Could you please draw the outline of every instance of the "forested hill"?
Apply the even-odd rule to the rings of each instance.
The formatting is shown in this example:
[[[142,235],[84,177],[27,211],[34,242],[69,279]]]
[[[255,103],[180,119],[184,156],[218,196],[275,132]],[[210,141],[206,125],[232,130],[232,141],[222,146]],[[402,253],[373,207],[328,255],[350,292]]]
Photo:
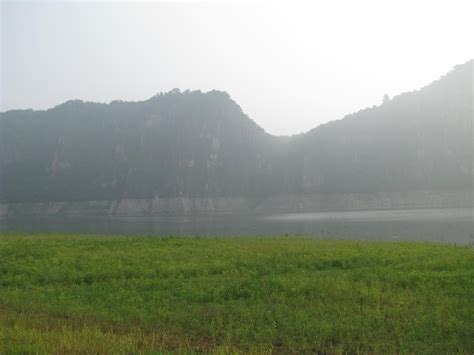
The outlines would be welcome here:
[[[214,91],[206,93],[174,90],[142,102],[115,102],[104,104],[70,101],[46,111],[11,111],[1,115],[1,145],[2,197],[8,201],[79,200],[90,200],[182,196],[228,196],[268,192],[267,184],[272,178],[273,166],[270,161],[279,148],[277,139],[267,134],[243,113],[240,107],[224,92]]]
[[[446,75],[420,90],[399,95],[377,107],[368,108],[336,121],[318,127],[307,133],[291,137],[273,137],[255,124],[225,92],[173,91],[139,102],[115,101],[109,104],[70,101],[45,111],[19,110],[2,113],[0,117],[0,199],[8,202],[47,201],[111,200],[132,198],[269,196],[286,194],[436,190],[471,190],[473,182],[473,85],[473,61],[456,67]]]
[[[368,108],[347,116],[343,119],[320,126],[296,139],[292,148],[293,171],[301,173],[299,186],[304,190],[347,191],[408,191],[424,189],[432,190],[473,189],[473,61],[457,66],[445,76],[418,91],[401,94],[377,107]]]

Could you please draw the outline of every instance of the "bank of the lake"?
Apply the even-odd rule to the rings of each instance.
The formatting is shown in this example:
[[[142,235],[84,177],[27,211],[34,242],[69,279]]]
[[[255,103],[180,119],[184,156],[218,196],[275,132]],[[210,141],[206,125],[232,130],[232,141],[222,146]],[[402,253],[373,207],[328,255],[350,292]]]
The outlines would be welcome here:
[[[4,234],[0,236],[0,352],[11,353],[35,352],[90,353],[193,350],[198,351],[286,352],[317,351],[331,353],[345,352],[406,353],[473,353],[474,346],[474,252],[469,247],[431,243],[342,241],[301,238],[167,238],[83,236],[77,235],[26,235]]]

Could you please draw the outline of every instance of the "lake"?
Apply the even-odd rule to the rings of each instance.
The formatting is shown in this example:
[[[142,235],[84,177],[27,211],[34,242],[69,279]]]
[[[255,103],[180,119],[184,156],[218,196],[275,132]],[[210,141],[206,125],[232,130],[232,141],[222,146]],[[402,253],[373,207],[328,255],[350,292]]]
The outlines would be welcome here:
[[[196,215],[147,217],[17,217],[0,220],[0,231],[9,232],[69,232],[123,235],[190,236],[243,236],[304,235],[325,238],[380,240],[409,240],[443,242],[465,244],[474,242],[473,209],[467,208],[454,208],[450,209],[426,209],[340,212],[306,213],[271,215]]]

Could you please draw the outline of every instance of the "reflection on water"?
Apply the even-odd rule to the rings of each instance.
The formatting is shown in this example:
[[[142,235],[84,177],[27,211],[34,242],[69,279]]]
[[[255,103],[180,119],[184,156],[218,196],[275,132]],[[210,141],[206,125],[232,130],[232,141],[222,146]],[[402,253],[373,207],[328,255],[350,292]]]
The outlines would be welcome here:
[[[309,213],[274,215],[209,215],[142,217],[20,217],[0,220],[0,231],[33,232],[74,232],[100,234],[179,236],[265,236],[289,234],[294,235],[307,235],[324,238],[362,239],[377,240],[404,240],[435,241],[465,244],[474,242],[473,209],[460,208],[453,209],[397,210]]]

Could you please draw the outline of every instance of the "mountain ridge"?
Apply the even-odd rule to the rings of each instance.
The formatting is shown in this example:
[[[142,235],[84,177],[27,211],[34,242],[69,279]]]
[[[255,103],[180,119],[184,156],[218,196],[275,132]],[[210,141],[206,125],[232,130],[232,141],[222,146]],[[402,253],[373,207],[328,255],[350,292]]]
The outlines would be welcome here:
[[[181,93],[185,94],[189,93],[208,94],[218,93],[226,96],[239,107],[248,118],[248,116],[231,96],[227,91],[215,89],[207,91],[203,91],[199,89],[195,90],[174,88],[167,92],[160,92],[147,99],[139,101],[131,101],[115,99],[108,102],[90,101],[79,99],[71,99],[46,109],[34,109],[30,108],[22,109],[12,109],[4,111],[0,111],[1,114],[26,111],[31,112],[45,112],[53,110],[62,106],[66,106],[70,104],[80,104],[104,106],[108,106],[118,104],[140,104],[148,102],[159,96],[174,93]],[[314,130],[331,123],[347,119],[364,111],[380,107],[386,103],[382,103],[383,104],[369,106],[354,112],[347,114],[340,118],[322,123],[306,131],[289,135],[282,135],[272,134],[266,131],[264,127],[263,127],[253,120],[251,120],[268,134],[274,137],[289,138],[309,133]],[[423,90],[428,87],[432,86],[460,68],[474,65],[474,59],[471,59],[463,64],[457,64],[448,72],[444,74],[439,78],[425,85],[418,89],[404,92],[401,93],[392,97],[389,101],[390,102],[408,94],[413,94]]]
[[[349,194],[418,191],[472,191],[472,61],[454,67],[448,74],[418,90],[401,94],[378,106],[367,108],[293,136],[272,136],[249,117],[227,92],[215,90],[207,92],[174,90],[156,95],[144,101],[131,102],[115,100],[107,104],[71,100],[46,110],[11,110],[0,114],[0,200],[9,203],[180,198],[193,199],[239,198],[246,197],[262,200],[281,195],[304,196],[327,194]]]

